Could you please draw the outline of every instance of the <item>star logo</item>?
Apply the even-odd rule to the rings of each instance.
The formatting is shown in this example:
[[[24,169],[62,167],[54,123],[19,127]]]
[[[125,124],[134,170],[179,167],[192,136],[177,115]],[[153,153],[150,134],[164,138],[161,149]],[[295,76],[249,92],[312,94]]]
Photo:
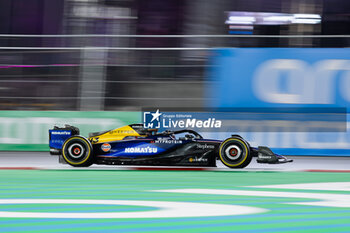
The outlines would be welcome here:
[[[163,114],[161,113],[159,113],[159,109],[156,109],[158,110],[154,113],[151,113],[152,117],[151,122],[155,121],[153,120],[159,121],[159,117]]]
[[[158,108],[155,112],[144,112],[143,114],[143,118],[144,128],[158,128],[158,130],[161,126],[160,115],[161,117],[162,113],[161,114]]]

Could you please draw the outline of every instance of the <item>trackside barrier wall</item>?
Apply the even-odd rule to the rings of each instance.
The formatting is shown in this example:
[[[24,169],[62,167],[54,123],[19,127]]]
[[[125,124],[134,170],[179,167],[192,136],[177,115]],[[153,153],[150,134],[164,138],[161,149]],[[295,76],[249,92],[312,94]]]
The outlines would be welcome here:
[[[209,71],[209,77],[212,82],[208,87],[209,107],[238,108],[347,108],[347,132],[248,132],[239,132],[255,145],[268,145],[278,153],[289,155],[350,156],[350,135],[349,131],[350,125],[350,48],[236,48],[234,49],[219,49],[213,52],[210,61],[212,66]],[[221,134],[219,137],[229,136]]]
[[[48,130],[55,125],[64,126],[64,124],[69,124],[80,128],[80,134],[84,136],[88,136],[88,133],[112,129],[129,124],[141,122],[141,116],[140,112],[89,112],[67,111],[0,111],[0,150],[13,151],[49,151],[48,142]]]

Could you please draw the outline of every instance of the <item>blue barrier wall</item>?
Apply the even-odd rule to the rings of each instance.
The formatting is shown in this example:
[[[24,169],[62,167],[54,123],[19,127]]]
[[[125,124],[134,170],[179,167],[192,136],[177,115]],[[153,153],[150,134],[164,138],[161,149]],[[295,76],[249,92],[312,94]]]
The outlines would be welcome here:
[[[300,108],[311,107],[347,107],[349,122],[350,99],[350,48],[238,48],[236,49],[219,49],[213,52],[211,59],[211,69],[208,77],[217,84],[208,86],[208,95],[212,100],[208,103],[208,107],[247,107],[251,108],[260,107],[274,108],[293,107]],[[274,132],[264,133],[252,132],[242,133],[254,144],[263,144],[273,147],[277,153],[301,155],[350,156],[350,142],[349,123],[348,121],[347,132],[330,132],[326,133],[304,132]]]

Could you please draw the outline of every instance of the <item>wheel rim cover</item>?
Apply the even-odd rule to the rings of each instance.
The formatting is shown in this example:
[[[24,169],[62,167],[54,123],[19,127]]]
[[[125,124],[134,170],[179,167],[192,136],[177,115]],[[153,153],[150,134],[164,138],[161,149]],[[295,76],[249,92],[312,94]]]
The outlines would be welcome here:
[[[85,150],[82,145],[78,144],[79,143],[75,143],[70,146],[69,145],[68,151],[69,155],[74,158],[77,159],[81,158],[84,153]]]
[[[242,154],[242,152],[241,148],[236,145],[232,145],[228,146],[225,150],[225,155],[231,160],[235,160],[239,158]]]

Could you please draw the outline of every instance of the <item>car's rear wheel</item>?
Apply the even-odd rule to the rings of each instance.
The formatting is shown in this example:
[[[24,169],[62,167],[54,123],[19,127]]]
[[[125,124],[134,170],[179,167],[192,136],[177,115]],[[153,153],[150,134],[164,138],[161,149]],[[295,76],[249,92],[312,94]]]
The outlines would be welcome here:
[[[78,136],[75,136],[68,138],[65,142],[62,148],[62,155],[65,161],[72,166],[79,167],[85,167],[90,166],[93,162],[92,148],[90,142],[86,139],[82,137]]]
[[[245,140],[240,137],[232,137],[227,139],[220,145],[219,152],[219,156],[222,163],[231,168],[243,168],[245,167],[251,162],[252,158],[249,145]]]

